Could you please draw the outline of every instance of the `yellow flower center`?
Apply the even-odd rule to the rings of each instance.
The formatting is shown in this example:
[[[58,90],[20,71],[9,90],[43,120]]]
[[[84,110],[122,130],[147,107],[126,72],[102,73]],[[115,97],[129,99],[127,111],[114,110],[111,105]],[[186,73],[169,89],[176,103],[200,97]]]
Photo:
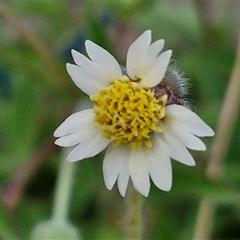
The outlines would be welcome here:
[[[158,99],[154,98],[154,93],[148,88],[141,88],[137,83],[132,81],[124,75],[123,78],[114,80],[110,86],[104,89],[100,90],[97,94],[90,97],[95,104],[94,108],[95,114],[94,120],[102,130],[102,136],[113,141],[112,142],[115,147],[121,144],[127,144],[130,148],[134,148],[142,146],[152,147],[151,136],[152,132],[161,132],[161,129],[158,125],[158,121],[165,116],[165,106],[167,99],[167,94]]]

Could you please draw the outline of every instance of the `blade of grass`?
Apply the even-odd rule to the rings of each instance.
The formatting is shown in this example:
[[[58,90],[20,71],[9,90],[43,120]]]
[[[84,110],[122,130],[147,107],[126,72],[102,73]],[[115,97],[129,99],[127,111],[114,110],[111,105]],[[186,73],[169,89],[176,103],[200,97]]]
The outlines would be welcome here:
[[[67,76],[66,71],[61,68],[60,65],[52,55],[48,48],[45,45],[45,44],[36,37],[33,32],[32,32],[25,27],[20,19],[13,13],[9,10],[7,6],[2,3],[0,3],[0,14],[10,26],[20,33],[22,37],[26,40],[33,50],[34,50],[45,65],[53,82],[50,83],[51,85],[65,95],[73,97],[75,96],[76,90],[74,90],[68,82],[71,83],[70,82]]]
[[[236,119],[239,114],[240,106],[240,33],[239,33],[237,54],[231,77],[229,83],[225,96],[221,111],[220,112],[218,124],[216,130],[216,134],[211,150],[210,157],[206,171],[206,176],[214,181],[217,181],[222,178],[223,174],[223,165],[224,159],[226,155],[231,137],[233,132]],[[211,228],[213,223],[213,219],[216,206],[215,202],[211,199],[207,198],[203,198],[201,201],[198,212],[197,219],[195,227],[193,239],[195,240],[200,239],[209,239],[211,234]]]

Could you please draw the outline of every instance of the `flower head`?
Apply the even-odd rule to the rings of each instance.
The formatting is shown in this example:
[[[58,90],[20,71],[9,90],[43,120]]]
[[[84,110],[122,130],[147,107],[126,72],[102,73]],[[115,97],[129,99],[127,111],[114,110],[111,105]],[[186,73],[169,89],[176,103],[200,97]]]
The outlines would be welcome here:
[[[172,184],[172,177],[171,158],[189,166],[196,165],[187,148],[197,150],[205,150],[205,145],[198,137],[215,135],[212,129],[208,126],[193,112],[187,108],[184,99],[185,90],[177,72],[168,67],[171,56],[171,50],[162,52],[164,41],[159,40],[151,44],[151,31],[147,30],[130,46],[127,54],[126,69],[121,68],[115,58],[102,48],[89,40],[85,42],[88,58],[72,49],[73,58],[76,64],[67,64],[67,71],[76,85],[90,97],[94,104],[94,108],[75,113],[66,119],[54,132],[54,136],[58,138],[55,143],[60,146],[76,146],[67,157],[68,161],[75,161],[94,156],[106,148],[107,150],[103,162],[103,171],[105,186],[111,190],[116,181],[121,195],[125,196],[129,178],[131,178],[134,188],[145,196],[149,195],[150,183],[149,175],[157,187],[165,191],[169,191]]]

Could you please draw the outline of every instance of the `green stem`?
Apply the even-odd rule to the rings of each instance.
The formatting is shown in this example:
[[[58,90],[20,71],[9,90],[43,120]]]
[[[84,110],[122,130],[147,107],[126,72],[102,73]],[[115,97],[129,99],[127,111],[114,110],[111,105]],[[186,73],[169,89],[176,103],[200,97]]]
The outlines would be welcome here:
[[[126,198],[127,203],[126,212],[126,222],[125,226],[126,232],[126,239],[129,240],[140,240],[142,235],[142,216],[141,218],[142,212],[142,196],[133,188],[132,183],[128,185],[128,190]]]
[[[66,156],[64,153],[63,156],[61,160],[59,174],[58,176],[56,189],[54,198],[53,213],[53,220],[62,221],[68,220],[67,219],[69,208],[69,203],[71,186],[73,175],[74,168],[74,164],[67,161],[66,160]]]

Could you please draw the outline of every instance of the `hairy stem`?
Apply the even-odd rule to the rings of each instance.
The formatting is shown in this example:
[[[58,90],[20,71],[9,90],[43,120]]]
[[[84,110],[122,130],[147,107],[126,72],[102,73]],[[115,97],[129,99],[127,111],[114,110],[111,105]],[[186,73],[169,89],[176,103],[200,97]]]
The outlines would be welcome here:
[[[67,220],[68,213],[69,207],[69,203],[71,192],[71,185],[73,177],[74,169],[74,164],[67,161],[66,160],[66,156],[67,155],[63,154],[60,165],[59,174],[57,182],[57,186],[56,186],[54,203],[53,208],[53,220],[59,221],[63,221]]]
[[[142,235],[142,197],[133,187],[131,182],[128,187],[127,198],[126,217],[125,227],[126,231],[126,239],[129,240],[140,240]]]

